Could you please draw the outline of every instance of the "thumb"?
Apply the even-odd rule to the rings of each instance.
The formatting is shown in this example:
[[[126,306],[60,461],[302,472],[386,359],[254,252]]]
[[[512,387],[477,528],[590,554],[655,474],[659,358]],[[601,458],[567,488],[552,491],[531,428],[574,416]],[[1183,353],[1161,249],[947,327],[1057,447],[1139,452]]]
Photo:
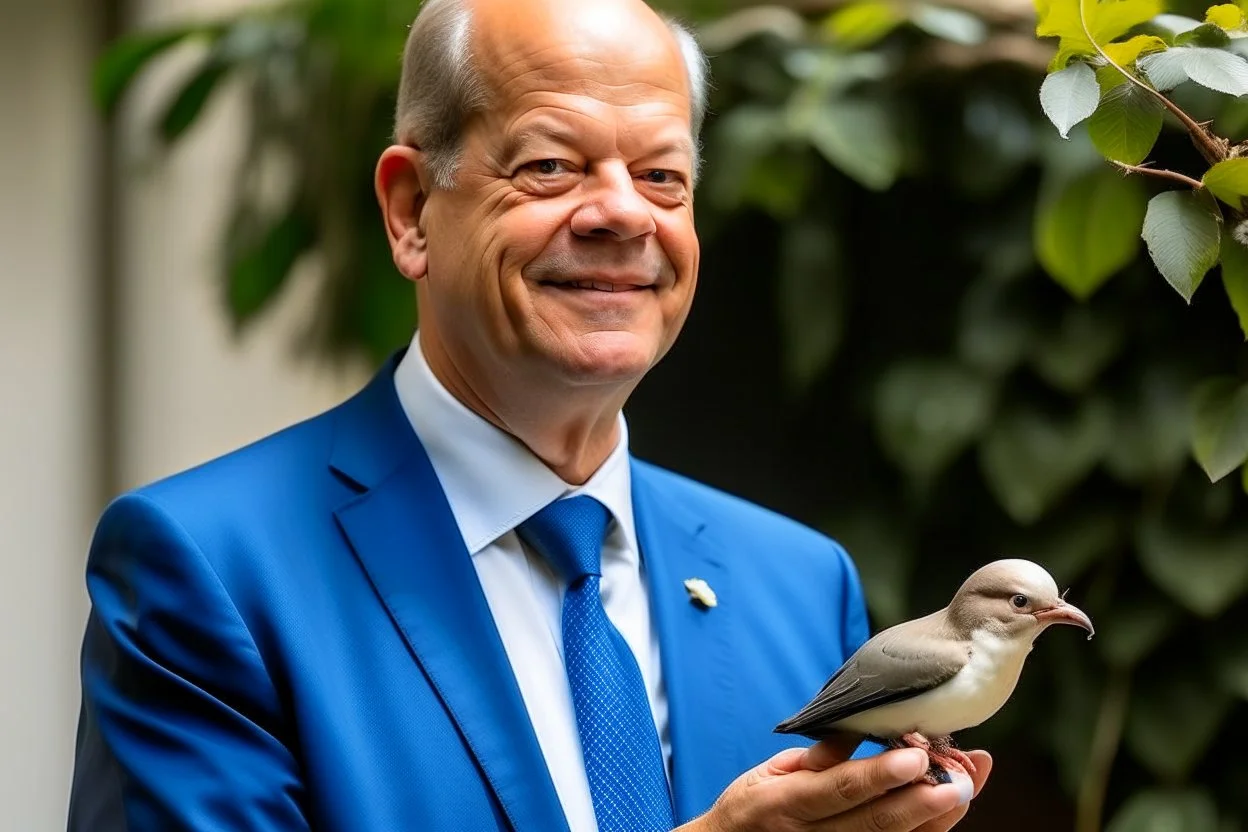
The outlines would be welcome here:
[[[835,734],[822,740],[805,750],[798,761],[800,768],[813,771],[822,771],[847,761],[861,743],[861,738],[846,734]]]

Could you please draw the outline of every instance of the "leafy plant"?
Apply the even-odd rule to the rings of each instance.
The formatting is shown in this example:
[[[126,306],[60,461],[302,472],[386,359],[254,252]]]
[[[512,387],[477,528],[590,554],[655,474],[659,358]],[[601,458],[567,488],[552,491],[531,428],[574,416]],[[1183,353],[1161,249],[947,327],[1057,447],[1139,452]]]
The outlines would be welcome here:
[[[1162,11],[1159,0],[1036,0],[1037,36],[1058,38],[1058,47],[1039,90],[1042,108],[1064,139],[1081,122],[1098,153],[1125,173],[1150,176],[1185,187],[1148,196],[1144,190],[1095,175],[1072,183],[1052,200],[1041,220],[1045,268],[1077,298],[1086,299],[1134,256],[1134,227],[1142,223],[1141,235],[1154,266],[1189,305],[1210,270],[1219,265],[1225,293],[1248,340],[1248,157],[1248,141],[1234,142],[1216,133],[1164,93],[1191,82],[1217,94],[1238,98],[1248,94],[1248,22],[1240,5],[1210,5],[1202,20]],[[1201,388],[1193,445],[1197,460],[1215,483],[1248,462],[1248,383],[1237,384],[1233,378],[1216,380]],[[1206,168],[1199,178],[1146,163],[1168,115],[1186,131]],[[1248,465],[1242,479],[1248,488]]]

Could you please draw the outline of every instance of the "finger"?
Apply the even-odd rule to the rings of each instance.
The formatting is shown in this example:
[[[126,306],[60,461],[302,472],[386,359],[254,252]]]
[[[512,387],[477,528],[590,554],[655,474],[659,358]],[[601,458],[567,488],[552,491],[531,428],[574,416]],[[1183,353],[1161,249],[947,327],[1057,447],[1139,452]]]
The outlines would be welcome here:
[[[972,776],[972,797],[979,795],[992,769],[993,761],[988,753],[981,751],[972,751],[967,754],[972,757],[976,770],[976,774]],[[956,809],[921,826],[916,832],[948,832],[958,823],[962,820],[969,810],[969,803]]]
[[[954,812],[965,809],[971,793],[970,783],[959,785],[956,778],[954,783],[932,786],[925,783],[915,784],[891,791],[884,795],[837,817],[831,818],[815,827],[823,832],[909,832],[920,829],[926,830],[925,824],[950,817]]]
[[[795,772],[792,778],[792,793],[791,802],[796,816],[812,822],[837,816],[876,798],[888,791],[916,782],[927,770],[929,763],[927,754],[919,749],[908,748],[889,751],[859,760],[850,760],[821,772]]]
[[[847,734],[835,734],[820,741],[808,748],[800,763],[803,768],[813,771],[822,771],[844,762],[848,760],[861,743],[862,738]]]

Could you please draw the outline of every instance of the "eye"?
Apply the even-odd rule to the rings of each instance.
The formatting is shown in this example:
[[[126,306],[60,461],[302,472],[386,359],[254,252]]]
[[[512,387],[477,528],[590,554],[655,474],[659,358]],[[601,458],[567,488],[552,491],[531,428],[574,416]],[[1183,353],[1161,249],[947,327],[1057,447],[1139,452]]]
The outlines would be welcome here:
[[[676,181],[675,175],[670,171],[656,169],[648,171],[642,176],[646,181],[655,184],[669,184]]]
[[[550,159],[542,159],[528,165],[533,171],[543,175],[553,175],[560,172],[562,165],[558,160]]]
[[[1029,602],[1027,596],[1021,594],[1017,594],[1012,597],[1011,601],[1014,607],[1021,609],[1027,606]]]

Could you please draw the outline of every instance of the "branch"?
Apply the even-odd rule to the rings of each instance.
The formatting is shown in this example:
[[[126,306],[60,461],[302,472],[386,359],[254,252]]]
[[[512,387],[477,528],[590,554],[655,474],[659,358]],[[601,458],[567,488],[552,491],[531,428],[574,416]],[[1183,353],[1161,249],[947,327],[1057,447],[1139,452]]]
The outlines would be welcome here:
[[[1098,715],[1084,775],[1077,800],[1077,832],[1098,832],[1102,827],[1104,806],[1114,759],[1120,745],[1131,688],[1131,675],[1125,670],[1115,670],[1110,675]]]
[[[1087,23],[1084,4],[1086,0],[1077,0],[1081,27],[1088,40],[1102,58],[1121,73],[1126,79],[1154,97],[1181,122],[1188,131],[1201,154],[1212,165],[1227,159],[1228,151],[1225,140],[1220,140],[1212,135],[1183,110],[1149,84],[1147,84],[1113,60],[1092,35]]]
[[[1116,161],[1110,160],[1112,164],[1129,173],[1139,173],[1178,182],[1189,186],[1196,190],[1204,188],[1203,182],[1174,171],[1153,168],[1141,165],[1132,165]]]

